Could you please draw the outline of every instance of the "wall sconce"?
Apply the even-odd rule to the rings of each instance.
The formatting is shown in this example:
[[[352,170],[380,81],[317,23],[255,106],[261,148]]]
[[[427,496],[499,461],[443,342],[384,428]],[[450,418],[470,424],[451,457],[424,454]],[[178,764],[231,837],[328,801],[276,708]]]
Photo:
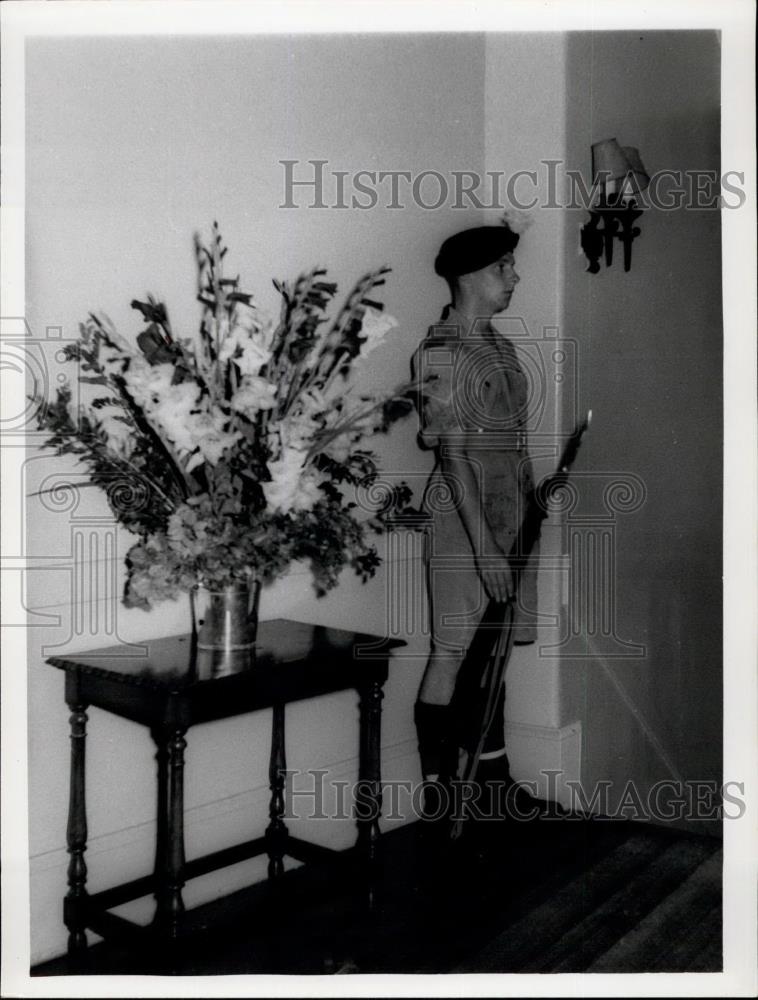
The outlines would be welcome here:
[[[648,185],[650,180],[636,148],[619,146],[616,139],[611,138],[592,145],[592,165],[594,182],[600,182],[600,192],[596,203],[590,210],[590,219],[581,229],[581,247],[590,264],[587,270],[594,274],[600,271],[599,259],[604,253],[606,266],[611,266],[613,257],[613,243],[616,236],[624,247],[624,272],[630,271],[632,242],[642,231],[633,223],[643,212],[637,208],[635,196]]]

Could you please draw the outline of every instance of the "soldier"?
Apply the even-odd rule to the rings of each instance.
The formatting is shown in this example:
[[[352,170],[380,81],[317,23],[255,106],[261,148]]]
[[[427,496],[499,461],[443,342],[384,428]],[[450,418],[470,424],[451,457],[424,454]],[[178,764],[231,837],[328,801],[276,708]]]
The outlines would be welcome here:
[[[520,237],[506,225],[477,227],[453,235],[442,244],[434,269],[449,285],[452,300],[412,357],[412,374],[417,383],[421,447],[434,449],[436,462],[425,489],[423,507],[432,520],[432,539],[427,572],[432,627],[431,650],[414,711],[424,781],[439,781],[440,794],[456,774],[459,761],[452,702],[461,665],[490,598],[503,602],[513,595],[513,579],[507,558],[523,514],[525,495],[533,488],[532,471],[526,447],[525,421],[529,386],[511,341],[497,331],[491,317],[507,308],[519,280],[513,254]],[[513,786],[504,744],[504,689],[502,685],[495,720],[487,736],[478,771],[479,780]],[[520,577],[513,641],[521,645],[535,641],[536,573],[532,562]],[[427,794],[425,811],[434,815],[438,810]]]

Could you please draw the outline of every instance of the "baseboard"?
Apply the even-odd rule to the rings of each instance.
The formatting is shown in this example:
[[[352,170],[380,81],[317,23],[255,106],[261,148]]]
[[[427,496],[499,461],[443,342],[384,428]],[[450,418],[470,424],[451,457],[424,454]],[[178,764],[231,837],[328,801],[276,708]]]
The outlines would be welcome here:
[[[563,807],[570,808],[572,802],[571,787],[568,782],[581,782],[581,768],[582,730],[580,720],[559,728],[538,726],[506,721],[506,746],[512,775],[516,780],[533,783],[536,789],[537,797],[559,802]]]
[[[350,809],[349,787],[358,777],[358,759],[354,758],[315,765],[311,772],[290,777],[295,794],[288,808],[287,822],[293,834],[340,850],[351,846],[355,839],[355,828]],[[507,726],[506,742],[513,773],[518,780],[536,782],[539,796],[555,798],[564,805],[569,804],[566,780],[580,780],[581,728],[579,722],[559,729],[510,722]],[[188,860],[261,834],[268,821],[269,787],[265,783],[228,797],[189,808],[185,814],[185,841]],[[66,886],[67,852],[64,846],[30,858],[32,965],[65,953],[66,933],[62,920],[62,901]],[[88,888],[94,892],[145,874],[152,869],[155,838],[154,820],[100,836],[90,837],[86,854],[89,873]],[[185,887],[185,902],[190,908],[265,878],[266,858],[259,858],[194,880]],[[384,782],[409,788],[421,781],[415,737],[382,748],[382,771]],[[385,788],[383,831],[416,819],[408,807],[408,793],[401,788],[393,800],[391,791]],[[149,898],[123,906],[118,911],[141,923],[150,919],[154,902]],[[338,799],[332,792],[334,787],[345,789]],[[323,798],[309,794],[322,786]]]
[[[336,849],[345,849],[355,842],[355,827],[351,812],[350,788],[358,776],[358,757],[315,765],[310,773],[291,775],[290,788],[295,790],[286,818],[291,833]],[[262,834],[267,824],[270,789],[265,783],[234,795],[185,810],[185,845],[188,860]],[[62,918],[62,902],[66,889],[68,855],[64,845],[30,858],[31,964],[35,965],[65,953],[67,934]],[[150,821],[89,839],[85,858],[88,868],[88,888],[92,893],[146,874],[153,869],[156,821]],[[184,891],[185,904],[190,908],[266,878],[265,856],[222,870],[189,882]],[[420,779],[415,738],[382,748],[382,770],[385,781],[416,782]],[[140,923],[149,921],[155,904],[150,897],[119,907],[118,912]],[[413,819],[409,812],[388,811],[381,828],[388,829]],[[343,788],[339,800],[331,791],[334,783]],[[324,793],[320,801],[312,791],[323,785]]]

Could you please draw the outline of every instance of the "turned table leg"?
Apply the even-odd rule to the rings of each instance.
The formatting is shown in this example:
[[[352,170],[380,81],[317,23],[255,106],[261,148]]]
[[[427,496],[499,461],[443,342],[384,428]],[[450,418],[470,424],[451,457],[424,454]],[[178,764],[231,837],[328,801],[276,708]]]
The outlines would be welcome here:
[[[357,790],[355,812],[358,829],[358,846],[364,857],[367,866],[368,882],[368,900],[370,908],[374,904],[378,850],[380,834],[379,822],[382,805],[380,745],[381,731],[381,702],[383,697],[382,684],[376,680],[360,689],[360,742],[359,785]]]
[[[283,858],[285,853],[285,843],[288,833],[283,817],[285,810],[284,794],[286,767],[284,716],[284,704],[278,703],[273,706],[271,750],[269,768],[269,778],[271,794],[269,810],[270,822],[266,830],[267,851],[269,856],[268,871],[268,878],[277,878],[284,874]]]
[[[181,919],[185,909],[182,894],[185,861],[184,844],[184,826],[183,781],[185,740],[184,735],[187,730],[169,727],[151,732],[157,747],[156,759],[158,766],[158,807],[155,872],[156,884],[156,908],[154,923],[168,937],[175,940],[178,936]]]
[[[87,947],[85,928],[86,924],[84,909],[87,897],[86,887],[87,869],[84,857],[87,841],[87,829],[85,787],[85,764],[87,705],[76,701],[69,701],[70,717],[70,789],[67,831],[67,848],[70,858],[67,874],[68,890],[64,903],[64,922],[69,932],[68,943],[68,954],[74,960],[81,960]]]

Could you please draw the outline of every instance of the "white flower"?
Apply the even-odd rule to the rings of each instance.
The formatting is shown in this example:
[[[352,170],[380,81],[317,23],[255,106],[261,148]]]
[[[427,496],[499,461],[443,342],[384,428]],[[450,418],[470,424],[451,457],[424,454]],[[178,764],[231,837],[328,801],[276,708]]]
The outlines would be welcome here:
[[[366,307],[362,321],[361,334],[366,338],[361,347],[361,355],[365,357],[379,345],[390,330],[398,326],[398,321],[392,316],[372,307]]]
[[[238,302],[236,306],[237,325],[250,330],[258,332],[265,331],[273,332],[271,328],[272,326],[270,319],[254,305],[242,302]]]
[[[172,364],[150,365],[143,359],[135,358],[124,376],[127,387],[136,402],[142,409],[149,422],[174,445],[180,454],[192,451],[197,447],[192,434],[193,413],[199,405],[200,387],[192,380],[171,385],[175,370]]]
[[[342,463],[346,461],[351,452],[351,442],[348,435],[344,434],[337,437],[324,448],[324,453],[337,462]]]
[[[192,379],[169,387],[149,411],[150,415],[159,425],[181,453],[194,450],[196,443],[193,433],[193,424],[195,420],[195,412],[199,405],[200,388]]]
[[[258,411],[271,409],[275,405],[277,389],[275,385],[258,376],[247,376],[243,380],[231,400],[232,409],[252,418]]]
[[[259,332],[262,328],[260,324],[255,324],[252,330],[238,323],[223,337],[219,351],[219,359],[222,363],[233,360],[243,375],[255,376],[270,359],[271,353],[266,344],[266,335]]]
[[[212,410],[205,410],[194,416],[189,428],[194,447],[199,449],[198,453],[193,455],[187,465],[187,472],[191,470],[204,461],[216,466],[224,451],[232,447],[240,440],[241,436],[240,432],[229,432],[224,429],[227,421],[226,415],[215,406]]]
[[[309,510],[319,498],[318,477],[314,471],[305,467],[306,452],[295,448],[283,447],[280,459],[269,461],[268,468],[273,481],[261,484],[270,511]]]
[[[174,366],[170,364],[151,365],[143,358],[134,356],[131,361],[129,368],[124,374],[124,379],[131,395],[139,406],[148,411],[160,400],[161,396],[169,390],[174,373]]]
[[[304,451],[309,449],[315,435],[321,428],[321,423],[313,417],[307,413],[296,412],[290,414],[280,422],[280,436],[283,446]]]
[[[188,458],[186,469],[190,471],[205,461],[215,466],[225,450],[234,446],[241,437],[240,432],[229,432],[225,429],[228,418],[225,413],[216,407],[209,409],[208,398],[201,398],[201,387],[192,379],[171,385],[175,369],[171,364],[151,366],[138,358],[125,375],[128,388],[152,425],[173,447],[181,459]]]
[[[234,358],[235,362],[244,376],[257,376],[262,366],[266,364],[271,358],[271,352],[261,344],[249,338],[243,345],[240,356]]]
[[[322,496],[319,486],[320,479],[313,471],[307,471],[301,479],[298,486],[298,490],[292,504],[293,509],[311,510],[314,505]]]

